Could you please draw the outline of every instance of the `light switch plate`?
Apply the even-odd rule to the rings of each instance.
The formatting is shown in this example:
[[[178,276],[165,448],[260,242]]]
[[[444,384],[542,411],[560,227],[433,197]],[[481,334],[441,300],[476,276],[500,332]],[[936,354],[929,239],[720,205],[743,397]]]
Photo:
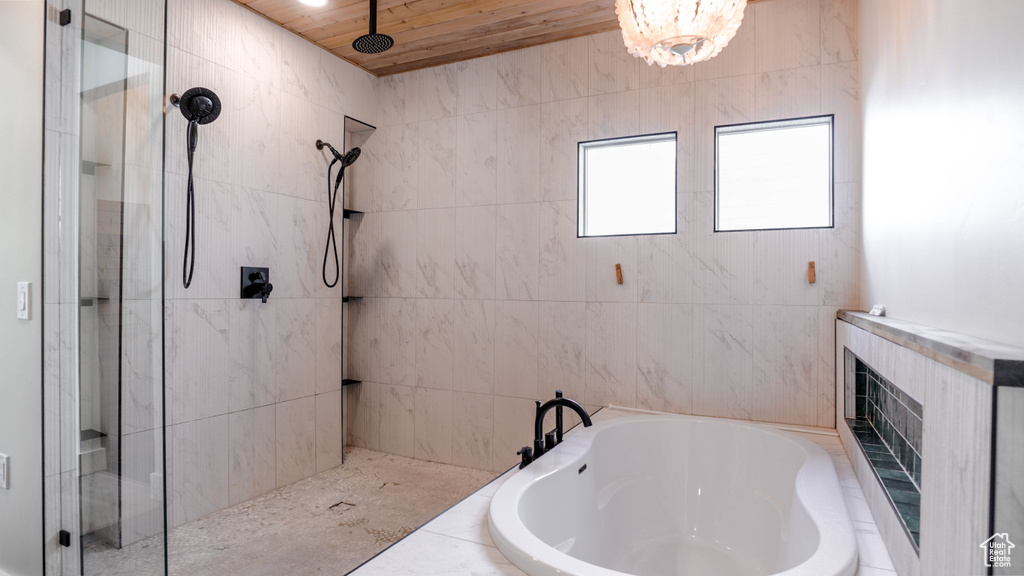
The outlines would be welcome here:
[[[0,489],[7,489],[8,485],[8,469],[9,457],[4,454],[0,454]]]
[[[17,319],[28,320],[30,319],[31,300],[31,282],[18,282],[17,287]]]

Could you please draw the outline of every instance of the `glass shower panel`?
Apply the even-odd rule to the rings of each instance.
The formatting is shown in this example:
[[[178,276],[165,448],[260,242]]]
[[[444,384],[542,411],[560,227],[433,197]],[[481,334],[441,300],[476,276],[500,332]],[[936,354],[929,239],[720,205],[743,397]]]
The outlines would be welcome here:
[[[163,388],[162,282],[164,29],[165,3],[148,1],[85,1],[80,40],[78,220],[78,423],[77,446],[61,448],[78,452],[78,526],[63,527],[77,537],[81,552],[81,574],[159,575],[166,573]],[[61,506],[74,506],[74,500],[65,500]]]
[[[125,82],[127,75],[127,35],[125,30],[86,15],[83,23],[81,111],[80,236],[79,336],[80,442],[81,528],[85,542],[100,541],[112,546],[120,545],[120,412],[118,398],[120,393],[121,259],[121,207],[123,203],[124,159]]]

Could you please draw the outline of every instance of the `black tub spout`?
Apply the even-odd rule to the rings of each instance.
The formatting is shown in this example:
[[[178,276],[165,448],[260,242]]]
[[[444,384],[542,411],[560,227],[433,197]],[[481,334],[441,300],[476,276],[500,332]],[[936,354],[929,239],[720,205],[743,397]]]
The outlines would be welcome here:
[[[545,446],[543,427],[544,417],[549,410],[558,407],[564,407],[569,408],[575,412],[582,420],[584,427],[588,427],[592,425],[592,421],[586,410],[577,402],[568,398],[564,397],[559,396],[541,405],[539,401],[537,403],[537,409],[535,421],[535,435],[534,442],[533,459],[535,460],[541,455],[555,446],[553,445]],[[560,439],[562,435],[561,422],[558,422],[555,437]]]

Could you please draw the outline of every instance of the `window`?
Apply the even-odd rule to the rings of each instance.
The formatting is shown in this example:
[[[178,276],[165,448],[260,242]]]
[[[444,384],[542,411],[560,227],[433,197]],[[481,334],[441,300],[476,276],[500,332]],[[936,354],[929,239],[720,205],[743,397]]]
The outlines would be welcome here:
[[[827,228],[833,226],[832,164],[833,160],[833,116],[816,117],[716,127],[715,218],[715,231],[760,230],[800,228]]]
[[[647,234],[672,234],[676,232],[676,132],[578,143],[578,237]]]

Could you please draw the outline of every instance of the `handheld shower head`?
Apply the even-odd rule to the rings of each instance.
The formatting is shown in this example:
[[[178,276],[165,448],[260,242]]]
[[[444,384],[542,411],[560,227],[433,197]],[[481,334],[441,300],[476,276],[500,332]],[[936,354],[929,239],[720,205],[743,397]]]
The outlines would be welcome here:
[[[327,169],[327,184],[329,219],[327,243],[325,251],[322,273],[324,282],[327,287],[332,288],[337,284],[339,278],[342,274],[343,266],[339,267],[338,249],[334,229],[334,218],[337,196],[343,180],[346,168],[352,165],[360,155],[361,149],[355,146],[343,155],[328,143],[318,139],[315,144],[318,151],[327,147],[334,157]],[[336,274],[333,282],[328,280],[327,269],[329,255],[333,247]],[[334,181],[333,194],[331,187],[331,171],[336,163],[340,164]],[[342,191],[342,206],[344,206],[344,191]],[[348,211],[343,209],[346,219]]]
[[[355,147],[353,148],[343,155],[336,150],[333,146],[328,143],[321,140],[317,140],[316,145],[317,149],[322,150],[325,146],[331,151],[336,161],[340,162],[342,170],[352,165],[359,156],[361,152],[361,148]]]
[[[211,123],[219,116],[222,107],[219,97],[211,90],[201,87],[193,87],[180,96],[176,95],[171,95],[171,103],[179,108],[186,119],[191,122],[202,125]]]
[[[179,108],[188,122],[187,133],[187,152],[188,172],[186,210],[185,254],[183,264],[183,285],[186,290],[190,286],[194,270],[195,256],[195,211],[193,169],[194,154],[198,143],[198,125],[211,124],[221,113],[221,101],[213,91],[202,87],[194,87],[185,91],[183,95],[172,94],[169,99],[171,104]]]
[[[361,153],[361,149],[357,147],[354,147],[345,154],[339,159],[343,168],[350,166],[354,163]]]

